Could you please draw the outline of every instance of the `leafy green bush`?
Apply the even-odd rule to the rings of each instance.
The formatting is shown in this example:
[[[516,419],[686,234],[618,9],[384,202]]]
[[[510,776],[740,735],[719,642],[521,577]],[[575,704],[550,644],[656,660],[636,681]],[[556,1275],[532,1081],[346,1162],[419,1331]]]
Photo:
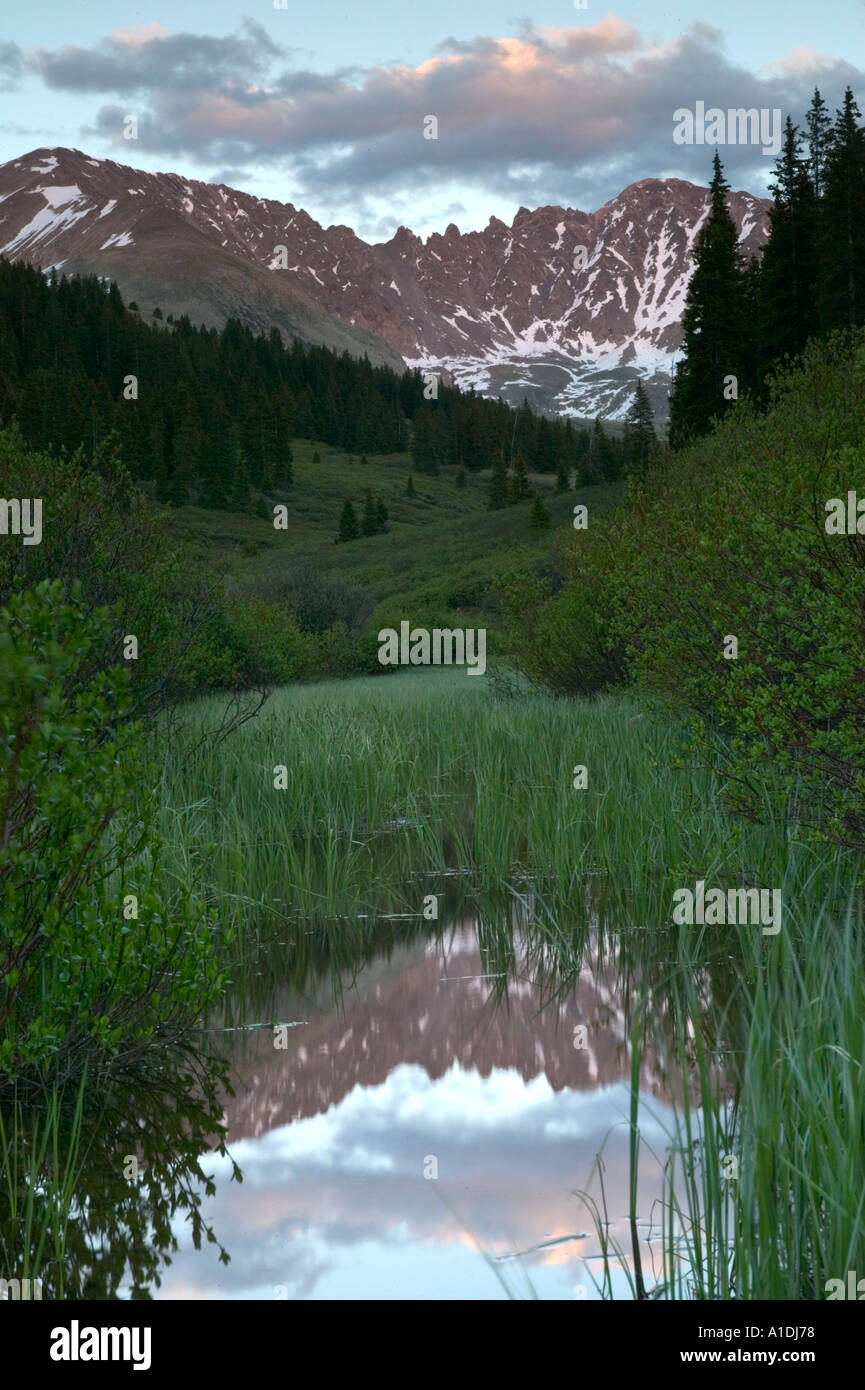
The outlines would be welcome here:
[[[101,669],[98,658],[113,620],[106,610],[90,610],[74,587],[67,603],[60,581],[46,582],[12,598],[0,612],[0,981],[0,1079],[73,1075],[94,1058],[128,1064],[157,1040],[176,1043],[206,1003],[220,993],[224,980],[212,962],[208,921],[191,892],[170,885],[159,867],[159,848],[152,829],[159,770],[148,761],[138,726],[127,721],[131,702],[129,669]]]
[[[865,332],[809,345],[800,367],[776,379],[771,410],[761,415],[741,401],[712,434],[677,454],[667,454],[631,488],[626,506],[573,536],[563,592],[555,599],[542,582],[512,584],[507,604],[512,617],[522,614],[517,635],[521,667],[556,690],[588,694],[621,673],[623,653],[630,677],[645,689],[656,691],[699,716],[699,745],[720,762],[739,810],[758,815],[766,785],[754,772],[771,767],[794,822],[853,848],[865,846],[865,536],[826,534],[826,503],[857,488],[865,496]],[[729,636],[738,639],[738,657],[725,657]]]

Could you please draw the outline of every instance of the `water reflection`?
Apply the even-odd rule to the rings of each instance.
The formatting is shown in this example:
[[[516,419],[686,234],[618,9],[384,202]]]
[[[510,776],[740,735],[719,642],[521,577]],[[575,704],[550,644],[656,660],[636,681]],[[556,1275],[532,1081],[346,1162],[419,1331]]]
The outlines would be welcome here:
[[[617,961],[587,959],[567,990],[544,990],[528,942],[512,937],[512,967],[504,978],[466,919],[437,938],[395,945],[373,957],[341,992],[320,984],[305,991],[278,986],[256,1000],[260,1017],[305,1023],[288,1031],[285,1050],[276,1050],[270,1029],[224,1035],[231,1042],[234,1095],[226,1104],[229,1151],[245,1175],[242,1189],[224,1182],[228,1159],[204,1161],[216,1178],[216,1193],[202,1207],[232,1254],[227,1269],[191,1249],[178,1229],[179,1251],[158,1295],[163,1298],[475,1299],[536,1296],[555,1299],[595,1296],[589,1272],[599,1244],[588,1211],[574,1193],[588,1183],[596,1155],[603,1149],[610,1232],[627,1248],[629,1048]],[[678,1081],[648,1048],[641,1076],[643,1140],[663,1158]],[[653,1245],[649,1218],[662,1187],[660,1168],[646,1164],[639,1195],[643,1265],[651,1284]],[[628,1296],[624,1274],[613,1279],[615,1296]],[[574,1047],[578,1027],[586,1027],[585,1047]]]

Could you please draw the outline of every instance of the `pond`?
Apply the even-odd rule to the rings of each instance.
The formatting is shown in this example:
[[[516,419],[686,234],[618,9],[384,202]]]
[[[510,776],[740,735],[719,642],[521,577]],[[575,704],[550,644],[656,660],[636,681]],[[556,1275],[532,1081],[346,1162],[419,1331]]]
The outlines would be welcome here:
[[[405,941],[395,922],[391,942],[335,979],[326,974],[304,990],[277,985],[257,997],[258,1018],[293,1025],[282,1029],[237,1025],[218,1036],[230,1062],[234,1096],[226,1098],[227,1143],[244,1181],[232,1183],[230,1161],[217,1156],[201,1160],[217,1187],[201,1210],[232,1258],[225,1267],[209,1245],[195,1251],[183,1220],[175,1224],[179,1248],[156,1296],[171,1299],[593,1299],[602,1274],[598,1231],[579,1191],[588,1188],[600,1199],[594,1159],[603,1150],[607,1235],[628,1251],[630,1054],[615,961],[586,961],[574,979],[553,989],[516,928],[509,970],[482,949],[476,920],[466,917]],[[668,1083],[652,1049],[647,1047],[641,1074],[641,1140],[662,1158],[673,1126]],[[663,1180],[658,1164],[642,1172],[638,1203],[641,1264],[649,1287],[661,1276],[656,1254]],[[629,1298],[628,1279],[622,1269],[613,1274],[613,1296]]]

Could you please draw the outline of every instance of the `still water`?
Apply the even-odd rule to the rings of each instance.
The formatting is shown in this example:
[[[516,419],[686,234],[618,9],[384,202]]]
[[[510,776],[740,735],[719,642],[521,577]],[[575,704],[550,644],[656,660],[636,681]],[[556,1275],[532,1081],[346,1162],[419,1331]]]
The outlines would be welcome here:
[[[230,1057],[233,1095],[226,1098],[227,1144],[244,1182],[232,1181],[231,1163],[215,1154],[202,1157],[202,1168],[215,1179],[215,1194],[202,1199],[201,1212],[231,1257],[223,1266],[211,1244],[194,1250],[187,1225],[179,1216],[171,1225],[179,1247],[151,1295],[163,1299],[597,1299],[592,1273],[600,1280],[599,1239],[590,1210],[577,1193],[588,1188],[600,1202],[596,1156],[602,1152],[607,1232],[631,1258],[628,1200],[629,1044],[615,963],[588,960],[565,988],[550,992],[539,978],[539,964],[515,936],[508,970],[493,970],[470,915],[446,927],[388,945],[370,959],[299,990],[276,985],[256,1018],[234,1019],[234,1025],[266,1021],[268,1026],[220,1033],[220,1050]],[[650,1047],[641,1076],[640,1254],[647,1288],[660,1278],[661,1168],[672,1130],[671,1094]],[[624,1269],[613,1275],[613,1296],[631,1297]],[[296,1025],[284,1030],[277,1049],[271,1021]]]

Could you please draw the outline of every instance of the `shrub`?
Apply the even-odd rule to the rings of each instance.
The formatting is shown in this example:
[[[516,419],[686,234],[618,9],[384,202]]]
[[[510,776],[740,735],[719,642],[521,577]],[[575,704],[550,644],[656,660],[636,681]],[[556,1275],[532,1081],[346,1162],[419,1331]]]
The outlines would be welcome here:
[[[189,891],[169,888],[159,865],[159,847],[152,830],[159,774],[146,755],[139,728],[125,721],[130,709],[130,674],[126,668],[102,669],[98,659],[111,618],[105,610],[91,611],[75,592],[68,603],[58,580],[13,597],[0,612],[0,978],[4,984],[0,999],[0,1078],[7,1083],[17,1077],[71,1076],[93,1059],[130,1063],[157,1040],[176,1043],[206,1002],[218,995],[224,982],[211,961],[208,920]]]

